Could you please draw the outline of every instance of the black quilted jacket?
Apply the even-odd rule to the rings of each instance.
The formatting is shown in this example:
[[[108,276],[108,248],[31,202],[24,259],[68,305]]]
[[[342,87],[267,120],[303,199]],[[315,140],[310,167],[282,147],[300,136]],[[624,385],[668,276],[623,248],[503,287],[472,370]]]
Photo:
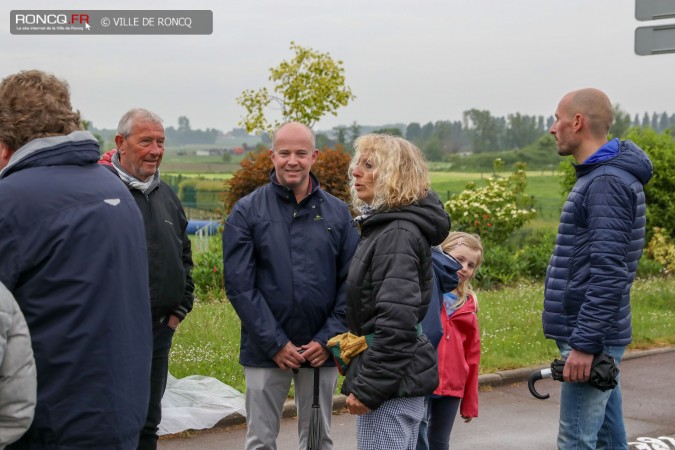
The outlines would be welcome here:
[[[399,209],[374,213],[361,224],[361,239],[351,264],[347,281],[347,318],[349,330],[356,335],[374,334],[373,341],[369,348],[351,361],[342,390],[345,395],[352,394],[369,408],[376,409],[384,402],[394,398],[424,396],[432,393],[438,384],[435,349],[425,336],[417,333],[417,326],[426,313],[432,292],[431,246],[440,244],[447,235],[450,227],[450,219],[436,195],[432,193],[419,202]]]

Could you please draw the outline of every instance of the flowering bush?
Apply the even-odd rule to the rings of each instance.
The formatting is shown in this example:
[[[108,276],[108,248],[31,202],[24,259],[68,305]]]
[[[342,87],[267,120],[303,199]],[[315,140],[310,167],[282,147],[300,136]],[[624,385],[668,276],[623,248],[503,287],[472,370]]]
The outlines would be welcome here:
[[[666,273],[669,273],[675,271],[675,245],[671,240],[667,230],[659,227],[654,227],[652,237],[647,247],[647,253],[653,260],[663,265]]]
[[[524,164],[519,164],[514,173],[506,178],[498,177],[495,173],[486,186],[478,188],[474,183],[469,183],[464,191],[452,197],[445,205],[445,209],[451,216],[453,229],[478,234],[482,239],[497,242],[503,242],[516,230],[520,228],[536,215],[536,210],[531,207],[532,199],[523,193],[527,183]]]

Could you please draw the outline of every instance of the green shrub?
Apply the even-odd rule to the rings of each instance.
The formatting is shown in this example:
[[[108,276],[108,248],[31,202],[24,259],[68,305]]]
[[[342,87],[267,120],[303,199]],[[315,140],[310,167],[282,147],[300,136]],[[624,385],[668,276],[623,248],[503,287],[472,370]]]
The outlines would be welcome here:
[[[516,262],[516,266],[521,279],[543,279],[545,275],[555,245],[556,233],[552,231],[544,230],[538,230],[526,235],[517,245],[518,249],[515,254]]]
[[[667,272],[671,273],[675,271],[675,244],[672,242],[666,229],[655,227],[653,230],[653,235],[647,247],[647,252],[652,259],[662,265]]]
[[[647,222],[648,226],[647,235],[648,240],[651,239],[651,232],[654,227],[668,228],[670,238],[675,238],[675,197],[675,141],[668,130],[658,133],[649,127],[643,128],[635,127],[628,130],[625,137],[634,142],[647,153],[653,165],[654,175],[645,187],[645,192],[647,207]]]
[[[539,281],[544,279],[546,271],[555,243],[555,233],[547,230],[528,230],[518,232],[506,241],[501,243],[485,242],[484,247],[485,252],[484,260],[477,278],[476,285],[482,289],[495,289],[526,280],[532,280]]]
[[[223,284],[223,273],[222,242],[222,236],[218,235],[209,239],[207,249],[193,253],[193,261],[194,265],[192,274],[195,285],[195,296],[197,301],[220,300],[224,299]]]
[[[664,265],[650,258],[647,254],[643,254],[638,264],[637,273],[637,278],[651,278],[660,276],[664,274],[665,270]]]

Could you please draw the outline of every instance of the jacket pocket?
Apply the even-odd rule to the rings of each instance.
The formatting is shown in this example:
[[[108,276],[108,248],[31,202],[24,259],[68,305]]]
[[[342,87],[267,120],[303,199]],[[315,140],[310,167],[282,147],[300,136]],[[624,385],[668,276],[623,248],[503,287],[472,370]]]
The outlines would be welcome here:
[[[406,368],[396,397],[413,397],[429,395],[435,390],[438,385],[438,373],[436,357],[436,351],[426,336],[422,335],[417,337],[417,349],[411,362]]]

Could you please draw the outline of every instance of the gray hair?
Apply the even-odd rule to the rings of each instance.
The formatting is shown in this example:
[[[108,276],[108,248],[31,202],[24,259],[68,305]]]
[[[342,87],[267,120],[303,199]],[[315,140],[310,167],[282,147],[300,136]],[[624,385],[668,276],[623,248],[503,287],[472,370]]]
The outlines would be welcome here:
[[[158,124],[162,124],[162,119],[154,113],[148,110],[140,108],[133,108],[123,115],[118,124],[117,133],[125,138],[131,136],[134,122],[138,120],[143,121],[149,121]]]

